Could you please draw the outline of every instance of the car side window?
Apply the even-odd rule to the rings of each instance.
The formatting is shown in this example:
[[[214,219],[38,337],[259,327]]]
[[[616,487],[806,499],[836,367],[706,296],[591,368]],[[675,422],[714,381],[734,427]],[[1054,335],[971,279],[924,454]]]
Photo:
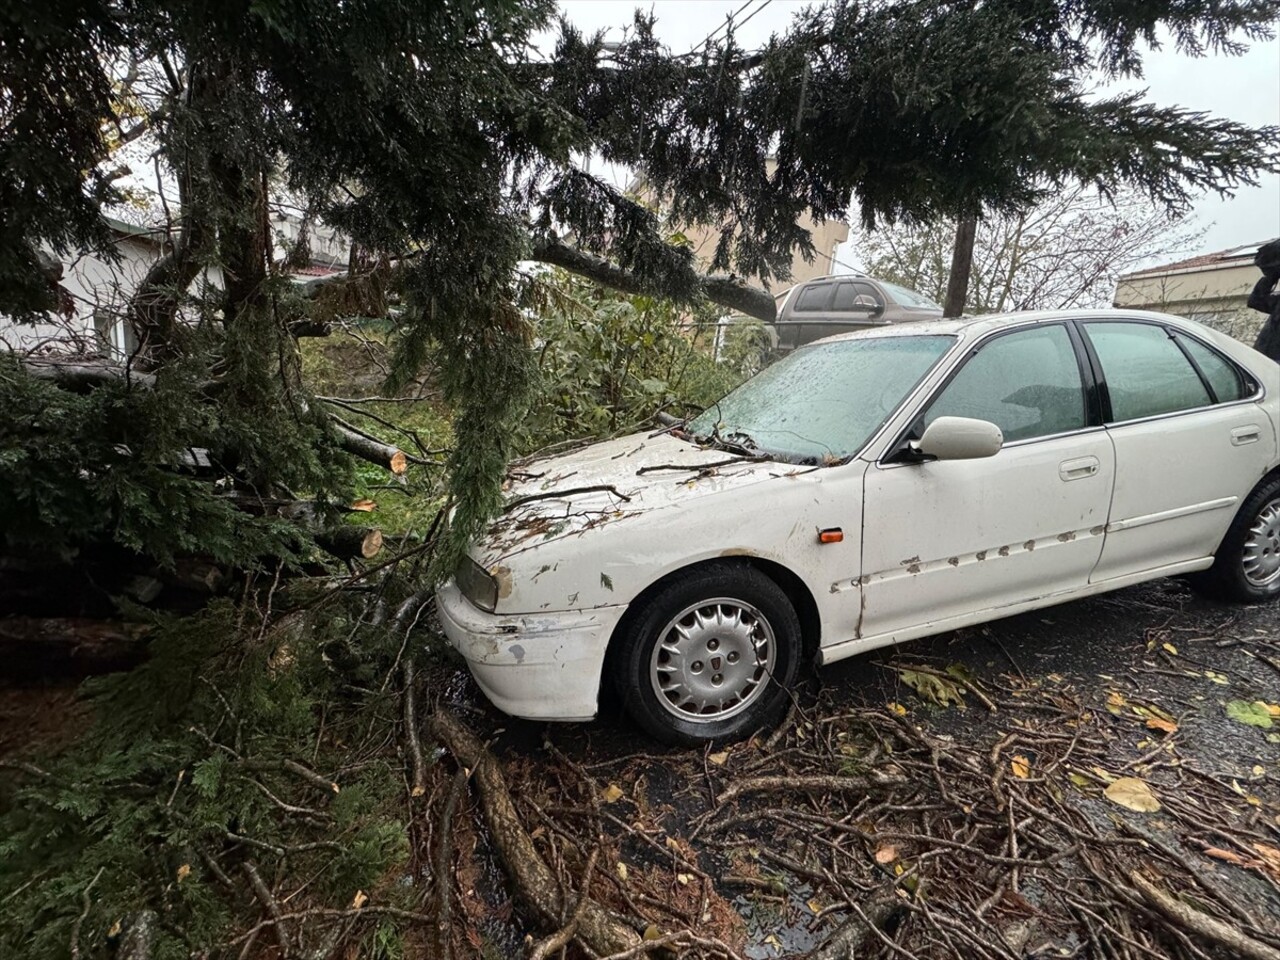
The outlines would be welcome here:
[[[832,312],[847,312],[854,309],[854,300],[857,295],[853,282],[842,282],[837,285],[831,308]]]
[[[863,282],[858,282],[854,284],[856,295],[869,297],[877,306],[884,306],[883,299],[878,290],[870,284]]]
[[[920,426],[921,430],[939,416],[958,416],[986,420],[999,426],[1007,442],[1063,433],[1087,426],[1084,388],[1074,348],[1064,325],[1050,325],[996,337],[973,354],[927,409]]]
[[[1244,379],[1236,366],[1211,348],[1190,337],[1180,334],[1176,334],[1178,342],[1183,345],[1210,384],[1217,402],[1221,403],[1244,399],[1251,391],[1246,386]]]
[[[824,283],[802,289],[794,309],[798,312],[807,311],[811,312],[825,310],[832,291],[832,285]]]
[[[1092,322],[1084,325],[1101,365],[1111,402],[1112,422],[1119,422],[1208,406],[1212,401],[1198,373],[1164,327],[1151,324],[1119,322]]]

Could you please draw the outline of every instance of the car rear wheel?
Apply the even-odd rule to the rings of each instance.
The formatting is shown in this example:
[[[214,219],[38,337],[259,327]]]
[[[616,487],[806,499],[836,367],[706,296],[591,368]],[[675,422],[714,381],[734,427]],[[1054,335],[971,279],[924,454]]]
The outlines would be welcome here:
[[[628,618],[610,664],[613,682],[629,715],[652,736],[667,743],[690,745],[743,738],[777,717],[788,700],[797,671],[801,647],[801,629],[795,610],[784,591],[771,578],[751,567],[717,563],[690,571],[662,587]]]
[[[1213,567],[1192,577],[1191,582],[1200,592],[1217,599],[1240,602],[1265,602],[1280,597],[1280,476],[1265,479],[1246,499],[1219,547]]]

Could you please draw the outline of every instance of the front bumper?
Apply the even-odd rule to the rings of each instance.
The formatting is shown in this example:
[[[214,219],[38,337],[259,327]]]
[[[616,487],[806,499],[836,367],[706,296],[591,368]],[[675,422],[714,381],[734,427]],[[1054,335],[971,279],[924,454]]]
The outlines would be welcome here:
[[[481,689],[494,705],[507,714],[522,718],[565,721],[588,720],[595,716],[606,647],[626,607],[616,606],[539,614],[503,615],[486,613],[469,602],[451,579],[437,591],[437,608],[443,629],[451,644],[462,654]]]

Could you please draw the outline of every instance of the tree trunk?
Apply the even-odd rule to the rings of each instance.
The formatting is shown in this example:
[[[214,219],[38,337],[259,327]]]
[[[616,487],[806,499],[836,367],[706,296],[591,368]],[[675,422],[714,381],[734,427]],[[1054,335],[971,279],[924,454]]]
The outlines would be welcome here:
[[[944,317],[957,317],[963,314],[967,298],[972,265],[977,222],[977,217],[967,217],[960,220],[957,225],[951,268],[944,307]]]
[[[532,259],[552,264],[624,293],[657,296],[671,296],[668,292],[652,280],[640,277],[603,259],[554,240],[545,240],[535,245]],[[773,296],[767,292],[744,283],[733,277],[718,275],[702,275],[694,273],[693,281],[694,288],[709,300],[767,323],[776,322],[776,306]]]
[[[327,552],[342,559],[371,559],[381,551],[383,543],[383,534],[376,528],[351,525],[333,527],[316,534],[316,543]]]

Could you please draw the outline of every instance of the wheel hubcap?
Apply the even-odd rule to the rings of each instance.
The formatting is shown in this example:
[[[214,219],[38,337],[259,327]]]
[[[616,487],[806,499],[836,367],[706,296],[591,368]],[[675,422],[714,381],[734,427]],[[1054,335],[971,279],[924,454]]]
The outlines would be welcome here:
[[[662,630],[650,661],[650,682],[661,706],[682,719],[704,722],[724,719],[742,712],[764,692],[774,665],[776,643],[772,628],[759,610],[741,601],[721,597],[693,605],[678,613]]]
[[[1242,562],[1244,576],[1249,583],[1258,586],[1268,585],[1280,578],[1280,498],[1271,501],[1262,508],[1250,529],[1244,543]]]

